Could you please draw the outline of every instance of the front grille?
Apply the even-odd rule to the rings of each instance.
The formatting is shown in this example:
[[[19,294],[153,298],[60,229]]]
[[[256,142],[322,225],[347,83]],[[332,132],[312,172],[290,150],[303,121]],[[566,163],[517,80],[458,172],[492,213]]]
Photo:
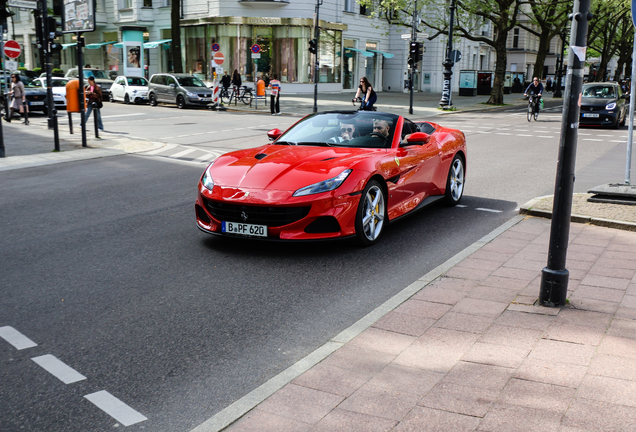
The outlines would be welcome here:
[[[601,111],[605,109],[605,107],[603,106],[581,106],[581,109],[579,109],[583,112],[588,112]]]
[[[210,212],[217,220],[261,225],[265,225],[269,227],[277,227],[286,225],[300,220],[308,215],[311,207],[307,206],[298,207],[266,206],[243,205],[226,203],[205,199],[205,205]]]
[[[33,101],[40,101],[45,99],[47,97],[44,95],[30,95],[26,98]]]
[[[198,96],[203,98],[207,98],[211,97],[211,94],[198,94]]]

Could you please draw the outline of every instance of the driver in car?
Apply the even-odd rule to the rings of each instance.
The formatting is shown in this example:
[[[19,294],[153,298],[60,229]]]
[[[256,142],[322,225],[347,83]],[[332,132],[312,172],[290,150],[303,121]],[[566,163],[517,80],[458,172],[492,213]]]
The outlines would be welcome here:
[[[389,122],[386,120],[380,119],[376,119],[378,120],[374,120],[373,127],[373,132],[379,134],[383,136],[387,139],[389,138],[389,134],[390,126]]]
[[[331,142],[338,143],[347,142],[354,138],[355,128],[355,123],[340,123],[340,135],[330,139]]]

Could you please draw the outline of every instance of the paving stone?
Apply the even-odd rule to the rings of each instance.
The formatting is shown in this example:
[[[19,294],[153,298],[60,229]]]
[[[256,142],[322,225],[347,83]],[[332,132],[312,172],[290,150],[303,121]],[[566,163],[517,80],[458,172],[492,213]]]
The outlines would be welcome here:
[[[635,296],[636,296],[636,281],[632,281],[628,286],[626,290],[626,295]]]
[[[395,312],[411,315],[423,318],[427,318],[436,320],[442,317],[452,306],[447,304],[437,303],[410,299],[405,302],[395,309]]]
[[[410,411],[414,408],[421,397],[417,395],[376,386],[368,384],[366,384],[339,405],[340,409],[346,410],[393,420],[399,421]]]
[[[460,291],[438,288],[434,285],[425,287],[422,290],[412,297],[412,299],[417,300],[454,305],[466,295],[464,291]]]
[[[598,353],[618,356],[627,358],[636,359],[636,339],[619,337],[606,335],[601,342],[598,348]]]
[[[632,381],[636,381],[636,359],[627,358],[603,354],[597,354],[593,359],[588,370],[588,374]]]
[[[636,270],[636,260],[623,259],[613,258],[606,257],[606,254],[604,254],[596,261],[595,266],[621,269]]]
[[[325,392],[342,396],[349,396],[367,382],[374,375],[368,372],[362,372],[354,370],[343,369],[338,367],[330,366],[323,363],[320,363],[291,382],[296,385],[306,387]]]
[[[623,432],[636,430],[636,409],[631,407],[623,406],[591,400],[577,398],[573,403],[563,419],[563,425],[566,427],[580,428],[587,431],[610,432]]]
[[[627,319],[636,320],[636,308],[626,307],[619,307],[615,315],[616,318]]]
[[[497,262],[502,264],[513,257],[515,253],[501,253],[494,251],[484,251],[483,249],[479,249],[479,250],[475,252],[469,256],[470,258],[479,259]]]
[[[631,246],[627,246],[619,247],[612,249],[610,245],[607,251],[602,254],[602,258],[621,260],[627,260],[636,261],[636,252],[634,249],[633,245]]]
[[[620,405],[624,405],[636,408],[636,382],[632,381],[613,378],[602,376],[590,375],[586,375],[578,390],[577,397],[601,401]]]
[[[379,372],[386,367],[389,363],[395,359],[394,355],[389,354],[367,349],[356,347],[347,344],[336,351],[326,358],[322,363],[326,365],[337,367],[344,369],[358,371],[364,373],[375,373]]]
[[[514,376],[521,379],[560,386],[576,388],[580,385],[587,371],[587,367],[552,361],[545,361],[527,358],[517,370]]]
[[[504,367],[513,368],[519,367],[530,351],[528,348],[520,348],[498,345],[477,342],[462,358],[463,361],[500,366]]]
[[[609,314],[614,314],[618,308],[619,303],[601,301],[577,296],[575,291],[569,298],[570,306],[577,309],[582,310],[592,311],[604,313]]]
[[[396,432],[469,432],[475,430],[479,422],[479,418],[423,407],[416,407],[398,424],[394,430]]]
[[[596,286],[590,286],[582,284],[577,287],[577,288],[573,297],[584,298],[609,302],[613,302],[620,303],[624,296],[625,291],[618,289],[604,288]]]
[[[421,400],[418,405],[441,410],[478,417],[483,417],[499,395],[499,391],[492,391],[481,388],[468,387],[454,384],[440,383],[434,387],[432,391]]]
[[[467,298],[463,298],[450,310],[455,313],[459,313],[483,316],[493,318],[497,317],[505,310],[508,305],[508,303],[490,301],[486,300]]]
[[[581,282],[582,285],[589,285],[601,287],[618,289],[625,290],[630,283],[629,279],[624,279],[612,277],[590,275],[588,274]]]
[[[411,315],[399,313],[392,311],[383,317],[374,324],[373,327],[402,334],[414,336],[420,336],[430,327],[435,324],[436,320],[423,318]]]
[[[499,262],[473,258],[469,257],[457,264],[458,267],[462,267],[467,268],[483,270],[493,271],[500,267],[502,264]]]
[[[487,330],[493,322],[493,318],[479,316],[475,315],[461,314],[452,312],[448,312],[433,325],[437,327],[474,333],[481,334]]]
[[[630,338],[636,339],[636,321],[631,320],[614,319],[611,323],[609,328],[606,333],[611,336]]]
[[[539,235],[544,232],[537,233],[533,232],[526,232],[509,229],[503,233],[499,235],[499,238],[507,238],[529,242],[533,240]]]
[[[501,253],[518,252],[528,245],[531,242],[524,240],[519,240],[508,238],[498,237],[493,240],[482,248],[485,250],[499,252]]]
[[[519,269],[528,270],[533,272],[539,271],[546,266],[546,261],[542,259],[540,260],[530,260],[526,258],[521,258],[518,253],[515,257],[509,260],[503,264],[503,267],[507,267]]]
[[[543,334],[543,331],[518,327],[502,326],[504,325],[493,324],[483,336],[479,340],[479,342],[486,343],[509,346],[512,347],[531,349]]]
[[[505,289],[500,288],[496,288],[489,286],[485,286],[481,285],[472,289],[467,295],[467,297],[488,300],[494,300],[498,302],[502,302],[509,303],[515,299],[518,295],[517,292]]]
[[[578,344],[598,346],[606,330],[599,328],[587,327],[559,322],[554,322],[547,330],[543,338],[547,339],[568,342]]]
[[[508,383],[501,393],[499,397],[498,401],[504,404],[523,406],[540,410],[564,414],[570,405],[576,393],[576,389],[549,384],[512,378]]]
[[[517,254],[512,258],[517,259],[526,260],[534,262],[541,263],[545,266],[547,262],[548,255],[547,250],[535,251],[537,250],[530,250],[525,248]]]
[[[364,331],[348,343],[352,346],[357,346],[361,348],[373,350],[390,354],[397,355],[413,343],[416,339],[415,337],[401,334],[380,329],[371,327]]]
[[[263,411],[258,408],[249,412],[235,423],[225,430],[229,432],[278,432],[282,431],[291,432],[305,432],[310,430],[311,424],[305,423],[285,417]]]
[[[481,431],[504,432],[555,432],[559,431],[562,414],[521,406],[504,404],[497,402],[492,407],[485,417],[480,423],[477,430]]]
[[[568,252],[585,253],[589,254],[593,254],[597,258],[601,256],[607,249],[606,247],[578,244],[568,244]]]
[[[548,328],[552,322],[554,322],[556,318],[555,316],[525,313],[506,310],[503,314],[496,319],[495,323],[499,325],[532,329],[539,330],[544,330]]]
[[[506,385],[513,375],[515,370],[510,368],[484,364],[460,361],[446,374],[442,380],[445,383],[490,390],[495,391],[501,391]]]
[[[391,431],[398,422],[396,421],[383,418],[371,415],[363,414],[336,408],[314,426],[312,427],[311,432],[332,432],[336,431],[341,432],[386,432]]]
[[[569,248],[568,253],[568,259],[596,262],[595,261],[599,258],[600,254],[591,253],[587,248],[583,251],[579,251]]]
[[[508,311],[521,312],[530,314],[545,315],[555,316],[559,313],[559,309],[555,308],[523,304],[511,303],[507,309]]]
[[[511,291],[517,293],[527,287],[529,283],[527,280],[514,279],[505,277],[495,276],[490,276],[478,284],[480,285],[506,289]],[[539,292],[537,288],[537,293]]]
[[[596,347],[588,345],[583,345],[565,342],[542,339],[537,344],[528,357],[535,360],[550,361],[573,364],[583,366],[588,366],[594,354]]]
[[[267,399],[258,406],[259,410],[306,423],[316,423],[344,400],[344,397],[292,384],[288,384]]]
[[[458,291],[467,292],[477,285],[477,281],[462,279],[453,278],[447,277],[443,277],[436,281],[431,285],[432,287],[444,290],[454,290]]]
[[[492,273],[488,270],[480,270],[468,268],[459,267],[455,266],[444,275],[447,277],[479,281],[481,281],[487,277]]]
[[[606,329],[609,325],[612,319],[612,315],[609,314],[583,310],[578,310],[570,308],[561,309],[556,319],[556,322],[566,323],[576,325],[599,328]]]
[[[535,279],[539,275],[541,271],[545,266],[540,264],[537,261],[536,270],[527,270],[515,268],[507,267],[501,267],[492,273],[493,276],[505,277],[513,279],[517,279],[529,282]]]
[[[442,373],[393,364],[389,364],[386,368],[369,380],[369,384],[379,387],[400,391],[422,396],[429,392],[445,375]]]
[[[576,237],[572,242],[574,244],[579,244],[589,246],[601,247],[606,248],[610,243],[610,239],[594,237],[582,233],[582,234]]]

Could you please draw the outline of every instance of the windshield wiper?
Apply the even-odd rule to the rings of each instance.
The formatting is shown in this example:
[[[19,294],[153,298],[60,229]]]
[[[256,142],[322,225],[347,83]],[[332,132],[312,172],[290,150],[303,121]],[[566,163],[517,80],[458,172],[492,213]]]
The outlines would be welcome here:
[[[331,144],[324,142],[298,142],[297,145],[312,146],[323,146],[330,147],[331,145]]]

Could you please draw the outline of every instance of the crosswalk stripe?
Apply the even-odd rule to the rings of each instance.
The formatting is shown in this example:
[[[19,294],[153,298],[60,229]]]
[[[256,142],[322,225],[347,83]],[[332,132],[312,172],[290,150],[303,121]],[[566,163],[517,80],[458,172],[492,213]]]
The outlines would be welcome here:
[[[143,154],[148,155],[152,155],[164,152],[164,151],[172,149],[178,146],[175,144],[167,144],[167,145],[158,149],[143,153]]]
[[[170,157],[175,158],[179,158],[191,153],[195,152],[199,149],[194,149],[190,148],[180,152],[170,155]]]

